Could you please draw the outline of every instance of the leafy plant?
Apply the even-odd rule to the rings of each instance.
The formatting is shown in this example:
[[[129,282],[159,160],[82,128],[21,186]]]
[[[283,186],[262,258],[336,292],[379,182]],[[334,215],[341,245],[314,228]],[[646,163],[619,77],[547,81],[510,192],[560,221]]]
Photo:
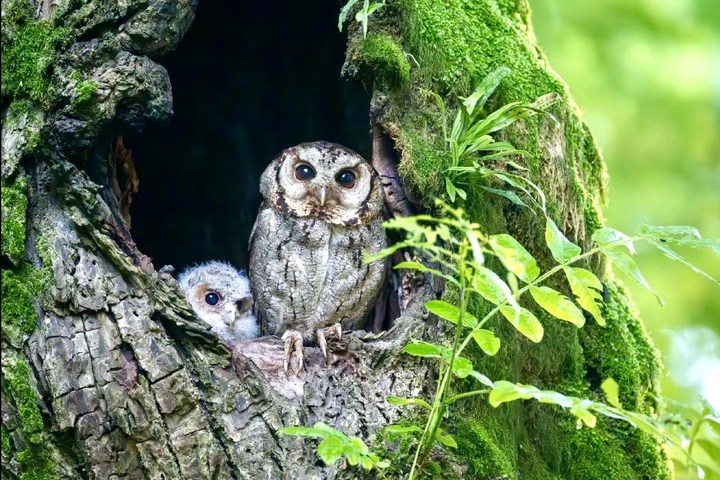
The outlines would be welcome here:
[[[368,23],[369,17],[376,11],[386,5],[385,1],[369,3],[369,0],[364,0],[362,8],[356,13],[355,20],[362,25],[363,38],[367,38]],[[342,32],[343,25],[346,21],[349,13],[352,8],[359,0],[349,0],[341,10],[338,20],[338,27],[340,32]]]
[[[537,344],[544,338],[543,326],[527,305],[530,296],[537,307],[556,319],[581,328],[585,325],[584,310],[601,326],[605,325],[601,310],[603,284],[592,272],[577,265],[593,256],[604,255],[619,270],[651,292],[662,302],[643,276],[634,260],[635,242],[646,241],[666,255],[717,283],[715,279],[682,257],[673,247],[708,248],[720,254],[720,241],[703,239],[694,227],[641,225],[632,237],[607,226],[592,233],[593,247],[586,252],[569,240],[547,214],[545,196],[538,186],[522,176],[485,167],[480,162],[522,153],[507,142],[497,142],[492,134],[523,118],[540,113],[560,98],[554,94],[546,95],[531,103],[512,102],[484,117],[482,108],[509,70],[503,67],[490,74],[469,97],[463,98],[452,126],[448,132],[445,103],[436,93],[428,92],[436,101],[443,118],[443,134],[451,164],[442,172],[450,202],[467,197],[467,188],[472,185],[545,215],[544,239],[555,264],[544,271],[529,251],[509,234],[488,234],[476,223],[466,218],[463,210],[436,199],[440,216],[421,215],[391,219],[384,224],[385,228],[404,232],[405,239],[365,260],[371,262],[385,258],[400,250],[414,250],[423,259],[401,262],[394,269],[412,269],[442,278],[457,294],[457,304],[435,299],[425,304],[427,310],[455,327],[449,343],[433,343],[415,340],[404,347],[404,352],[414,356],[435,359],[438,365],[437,387],[431,399],[389,397],[388,402],[397,406],[413,405],[422,407],[428,414],[424,426],[390,425],[387,431],[419,437],[408,479],[417,479],[434,445],[457,448],[454,436],[442,429],[442,421],[455,402],[468,397],[486,394],[492,406],[520,399],[558,405],[576,417],[578,426],[594,427],[599,415],[624,421],[667,442],[686,464],[714,472],[717,466],[710,461],[717,450],[709,440],[720,438],[720,424],[715,413],[706,411],[695,417],[690,430],[674,427],[649,416],[622,409],[618,399],[618,386],[612,378],[605,379],[602,385],[608,404],[504,380],[494,381],[475,369],[472,361],[462,354],[469,343],[475,343],[485,355],[494,356],[501,347],[501,341],[494,333],[491,322],[499,318],[509,322],[519,333]],[[324,438],[318,447],[318,455],[330,465],[343,455],[366,468],[383,468],[387,464],[369,451],[359,438],[354,440],[323,424],[311,428],[293,426],[282,433]],[[454,378],[474,378],[483,387],[453,394],[451,387]],[[548,280],[557,275],[562,275],[573,298],[547,285]],[[482,318],[467,310],[473,296],[489,307]],[[486,266],[488,257],[495,257],[506,271],[507,280]],[[488,177],[499,180],[515,190],[494,189],[486,185]],[[350,8],[357,0],[350,0],[341,13],[341,26]],[[525,169],[505,158],[506,164],[520,171]],[[525,202],[516,192],[524,193]]]
[[[439,360],[438,387],[431,403],[422,399],[389,399],[390,403],[422,405],[429,411],[424,429],[406,431],[421,433],[409,477],[416,478],[432,447],[437,442],[451,447],[455,442],[451,435],[440,429],[442,419],[454,402],[462,398],[486,394],[492,406],[519,399],[532,399],[561,406],[577,417],[579,426],[595,427],[597,414],[623,420],[682,449],[687,443],[683,437],[664,427],[655,419],[622,409],[617,399],[617,385],[609,378],[603,385],[610,405],[542,390],[532,386],[492,380],[474,369],[471,360],[461,355],[468,344],[474,341],[486,355],[495,355],[501,343],[487,324],[496,317],[502,317],[524,336],[536,343],[542,340],[544,333],[542,325],[531,310],[520,306],[520,301],[527,292],[539,307],[557,319],[569,322],[579,328],[585,324],[582,310],[589,312],[599,325],[605,324],[600,312],[602,284],[591,271],[574,265],[594,255],[603,254],[631,278],[652,291],[632,258],[623,249],[634,253],[634,242],[645,240],[659,248],[671,258],[687,263],[669,245],[707,247],[719,252],[720,242],[702,239],[697,231],[690,227],[659,227],[641,226],[633,238],[611,228],[601,228],[592,235],[595,247],[586,252],[566,238],[550,218],[546,217],[545,240],[556,265],[543,273],[534,257],[516,240],[508,234],[486,235],[478,225],[466,219],[463,211],[437,201],[443,215],[438,218],[427,215],[392,219],[385,223],[386,228],[405,231],[406,240],[366,259],[372,261],[392,255],[398,249],[411,248],[423,252],[426,263],[410,261],[397,264],[395,269],[415,269],[441,277],[456,288],[459,297],[458,306],[438,299],[428,302],[425,307],[440,318],[456,326],[451,346],[415,340],[404,348],[404,352],[416,356],[434,358]],[[524,285],[514,289],[485,265],[488,256],[497,257],[509,274]],[[474,378],[486,388],[450,395],[450,386],[453,378]],[[562,293],[542,284],[555,274],[563,274],[574,297],[574,302]],[[472,296],[479,296],[491,305],[490,311],[479,319],[466,309]],[[698,267],[691,267],[707,277]]]
[[[332,465],[345,455],[349,464],[353,466],[359,465],[366,470],[377,469],[383,477],[382,469],[389,467],[389,462],[380,459],[375,453],[371,452],[365,443],[359,437],[350,437],[322,422],[318,422],[312,427],[287,427],[280,430],[282,434],[308,437],[322,439],[317,448],[317,454],[327,466]]]
[[[544,95],[530,103],[517,101],[507,104],[485,116],[483,108],[502,80],[510,74],[511,70],[506,67],[500,67],[485,77],[469,97],[460,97],[461,102],[451,128],[447,128],[447,110],[444,100],[435,92],[427,92],[436,102],[442,116],[443,137],[448,149],[450,166],[442,172],[448,197],[452,203],[458,197],[466,200],[468,186],[474,181],[488,177],[493,177],[525,192],[541,210],[545,212],[545,200],[542,191],[533,183],[521,176],[495,170],[482,166],[480,162],[526,153],[517,149],[510,143],[497,141],[493,134],[507,127],[517,121],[540,113],[553,117],[545,110],[561,98],[558,94],[552,93]],[[510,191],[496,189],[486,186],[480,186],[483,190],[503,196],[517,204],[527,206],[517,195]],[[521,166],[507,159],[507,163],[519,170],[526,170]]]

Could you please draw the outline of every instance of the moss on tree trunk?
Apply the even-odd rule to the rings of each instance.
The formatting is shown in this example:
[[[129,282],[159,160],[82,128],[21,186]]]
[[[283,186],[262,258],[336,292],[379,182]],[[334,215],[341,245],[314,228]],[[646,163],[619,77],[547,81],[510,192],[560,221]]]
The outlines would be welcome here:
[[[111,140],[119,127],[134,128],[170,117],[172,103],[168,73],[153,58],[174,48],[193,20],[195,3],[154,0],[131,6],[99,2],[3,2],[3,119],[2,478],[256,478],[261,471],[275,478],[352,478],[364,474],[342,462],[327,468],[319,462],[310,443],[277,434],[280,427],[324,421],[350,435],[359,435],[393,460],[394,471],[407,471],[412,446],[382,431],[391,422],[414,420],[382,400],[389,395],[412,396],[433,391],[432,365],[400,352],[408,338],[438,338],[437,321],[422,315],[422,302],[433,295],[428,287],[421,287],[391,331],[384,335],[350,335],[343,351],[335,351],[327,368],[314,349],[308,349],[307,372],[288,381],[282,372],[282,346],[277,339],[261,339],[230,352],[216,341],[206,324],[193,317],[171,277],[158,271],[134,244],[112,185]],[[372,14],[366,39],[358,23],[350,22],[345,74],[362,80],[372,91],[371,121],[393,140],[406,184],[427,210],[444,190],[440,173],[449,161],[443,145],[440,111],[425,91],[440,93],[451,108],[487,74],[502,65],[513,69],[490,101],[494,106],[556,92],[565,99],[551,109],[557,122],[539,115],[514,124],[504,138],[529,153],[518,159],[548,196],[548,212],[572,241],[587,247],[590,232],[602,224],[605,165],[562,80],[550,69],[534,40],[526,1],[396,0]],[[575,418],[554,406],[514,402],[495,409],[482,398],[455,403],[445,427],[458,441],[458,449],[438,450],[426,468],[427,476],[440,478],[657,479],[669,477],[667,460],[657,440],[622,423],[604,419],[593,429],[577,429]],[[501,322],[496,328],[504,346],[494,358],[474,353],[475,368],[493,377],[601,400],[600,381],[610,376],[619,383],[623,407],[653,414],[660,366],[657,355],[621,286],[598,258],[589,265],[604,282],[606,328],[589,323],[583,329],[544,318],[545,341],[533,345]],[[464,206],[472,218],[492,232],[510,231],[546,266],[549,260],[539,219],[505,200],[472,190]]]

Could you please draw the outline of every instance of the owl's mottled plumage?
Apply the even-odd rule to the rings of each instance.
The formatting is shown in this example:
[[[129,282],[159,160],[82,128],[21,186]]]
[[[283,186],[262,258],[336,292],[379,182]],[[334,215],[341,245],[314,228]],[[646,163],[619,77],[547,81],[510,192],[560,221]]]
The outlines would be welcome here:
[[[231,343],[257,337],[259,332],[258,323],[252,312],[252,297],[249,283],[247,277],[228,263],[216,261],[211,261],[187,269],[179,276],[178,281],[186,299],[197,315],[211,326],[213,331],[222,339]]]
[[[383,226],[384,191],[371,165],[358,154],[338,144],[321,141],[300,144],[284,151],[265,169],[259,185],[263,200],[251,237],[249,273],[258,316],[263,334],[282,334],[292,329],[301,333],[305,343],[310,343],[317,330],[339,323],[345,331],[363,328],[369,313],[374,307],[386,275],[386,264],[381,261],[364,264],[363,253],[374,253],[388,246]]]

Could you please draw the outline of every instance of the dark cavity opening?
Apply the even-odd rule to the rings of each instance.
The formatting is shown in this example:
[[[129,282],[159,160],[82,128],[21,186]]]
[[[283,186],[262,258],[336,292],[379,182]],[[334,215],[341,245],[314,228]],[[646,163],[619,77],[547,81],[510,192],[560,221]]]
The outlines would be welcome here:
[[[194,263],[215,259],[228,261],[245,269],[248,262],[248,239],[260,204],[259,177],[266,166],[281,150],[305,141],[324,140],[340,143],[355,150],[369,160],[372,141],[368,123],[369,96],[360,83],[339,78],[347,38],[337,30],[337,17],[341,4],[304,2],[239,2],[235,0],[200,1],[193,24],[177,50],[159,60],[168,70],[172,84],[175,114],[167,127],[148,127],[140,134],[125,138],[125,145],[132,149],[140,184],[131,208],[132,234],[141,251],[151,257],[157,269],[169,263],[179,269]]]

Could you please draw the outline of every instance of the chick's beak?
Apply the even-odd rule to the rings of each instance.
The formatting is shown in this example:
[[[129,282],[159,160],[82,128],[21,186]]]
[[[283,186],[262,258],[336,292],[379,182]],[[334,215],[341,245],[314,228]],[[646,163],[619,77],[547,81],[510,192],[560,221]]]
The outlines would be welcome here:
[[[324,206],[326,198],[326,187],[321,187],[319,191],[319,198],[320,206]]]

